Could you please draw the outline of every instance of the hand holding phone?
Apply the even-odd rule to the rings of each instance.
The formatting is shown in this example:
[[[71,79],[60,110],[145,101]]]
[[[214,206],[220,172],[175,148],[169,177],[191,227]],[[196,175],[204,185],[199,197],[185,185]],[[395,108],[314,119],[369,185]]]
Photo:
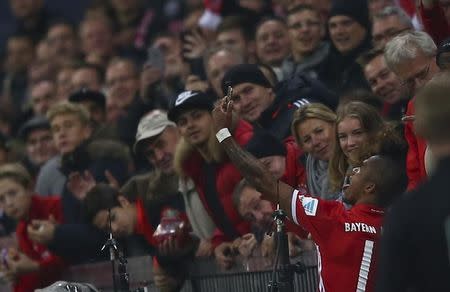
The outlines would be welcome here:
[[[147,49],[147,57],[145,62],[144,65],[145,66],[151,67],[159,70],[164,73],[165,67],[165,60],[164,55],[160,49],[156,47],[151,47]]]
[[[225,97],[225,101],[228,106],[228,103],[232,100],[233,90],[232,86],[228,86],[227,91],[227,93]]]

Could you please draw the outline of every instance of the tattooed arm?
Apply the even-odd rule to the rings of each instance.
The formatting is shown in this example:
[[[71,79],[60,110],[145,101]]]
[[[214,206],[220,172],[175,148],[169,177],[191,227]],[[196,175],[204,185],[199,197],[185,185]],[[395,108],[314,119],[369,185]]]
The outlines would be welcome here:
[[[274,203],[278,203],[279,198],[280,207],[292,218],[291,211],[291,201],[293,188],[286,184],[278,181],[265,169],[264,165],[239,145],[232,136],[222,140],[221,145],[228,155],[229,158],[240,172],[250,184],[263,194],[264,198]],[[214,123],[217,130],[224,128],[229,128],[231,117],[231,111],[232,101],[225,108],[224,101],[213,110]]]

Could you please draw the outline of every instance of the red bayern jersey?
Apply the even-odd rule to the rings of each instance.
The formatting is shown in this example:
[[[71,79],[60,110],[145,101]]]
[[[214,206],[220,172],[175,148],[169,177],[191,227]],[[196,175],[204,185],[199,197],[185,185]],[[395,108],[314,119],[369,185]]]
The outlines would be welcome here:
[[[337,201],[326,201],[319,198],[306,196],[295,190],[293,194],[291,208],[293,221],[300,225],[309,232],[317,246],[318,255],[319,283],[319,291],[323,292],[328,291],[362,292],[367,291],[374,291],[374,278],[376,274],[376,261],[384,211],[376,206],[364,204],[357,204],[351,210],[346,210],[343,204]]]

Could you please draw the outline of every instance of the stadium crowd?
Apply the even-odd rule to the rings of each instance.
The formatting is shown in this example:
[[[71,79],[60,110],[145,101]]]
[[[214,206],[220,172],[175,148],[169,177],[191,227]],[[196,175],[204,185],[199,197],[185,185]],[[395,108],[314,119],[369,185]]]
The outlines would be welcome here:
[[[27,292],[53,284],[68,266],[107,259],[107,254],[99,252],[111,232],[118,239],[126,257],[147,254],[153,255],[154,282],[161,291],[179,291],[188,275],[188,263],[197,258],[214,258],[220,269],[230,269],[238,259],[265,258],[256,264],[271,267],[275,255],[272,214],[278,203],[289,215],[286,225],[291,258],[308,249],[318,249],[319,291],[450,291],[450,197],[444,184],[449,176],[450,130],[450,0],[128,0],[92,0],[79,23],[71,23],[51,12],[43,0],[8,0],[17,30],[3,44],[0,77],[0,235],[10,243],[1,245],[0,277],[18,292]]]

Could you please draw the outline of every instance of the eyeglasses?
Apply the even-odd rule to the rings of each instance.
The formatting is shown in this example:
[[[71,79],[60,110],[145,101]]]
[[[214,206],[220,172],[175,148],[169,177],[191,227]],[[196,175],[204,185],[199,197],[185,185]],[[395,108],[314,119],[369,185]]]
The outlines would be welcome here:
[[[414,122],[415,118],[415,115],[406,115],[402,117],[401,120],[404,123],[410,122]]]
[[[298,30],[304,28],[310,28],[317,27],[321,24],[320,23],[319,21],[306,21],[304,22],[300,22],[294,23],[291,25],[289,25],[289,28],[292,29]]]
[[[430,67],[430,63],[428,63],[424,68],[414,75],[407,79],[402,81],[400,85],[405,86],[410,89],[414,88],[416,84],[416,81],[423,81],[427,78],[429,71]]]
[[[378,34],[374,35],[373,38],[374,43],[377,44],[381,43],[383,40],[387,41],[402,33],[403,32],[411,30],[410,28],[397,29],[391,28],[393,29],[386,30],[385,32]]]

